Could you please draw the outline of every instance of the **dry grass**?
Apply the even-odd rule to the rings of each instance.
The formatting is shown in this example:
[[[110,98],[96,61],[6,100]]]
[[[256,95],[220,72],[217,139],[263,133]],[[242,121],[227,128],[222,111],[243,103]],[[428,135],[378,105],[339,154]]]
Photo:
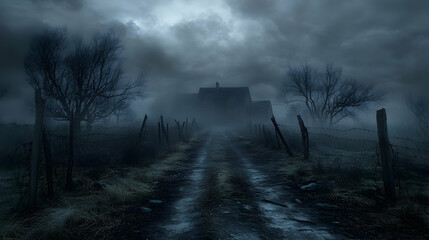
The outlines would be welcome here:
[[[183,152],[190,148],[195,140],[188,143],[181,143],[164,158],[159,160],[147,167],[125,167],[107,168],[100,170],[93,170],[76,169],[75,176],[75,181],[78,186],[74,192],[59,192],[56,199],[51,201],[42,201],[39,210],[33,213],[18,213],[6,216],[0,220],[0,239],[109,239],[109,234],[113,228],[120,225],[120,218],[114,217],[119,215],[139,197],[149,196],[156,188],[154,181],[159,181],[182,160],[187,156]],[[107,185],[100,190],[93,189],[94,180],[101,180]]]
[[[376,160],[371,158],[374,153],[362,152],[335,151],[328,155],[324,155],[313,152],[311,160],[304,160],[300,157],[288,158],[284,161],[278,163],[279,172],[288,179],[289,183],[298,187],[313,181],[332,181],[334,188],[329,192],[308,192],[298,191],[298,198],[307,203],[326,202],[337,205],[348,210],[341,213],[340,220],[343,224],[350,224],[349,228],[356,230],[355,234],[365,236],[378,236],[375,238],[395,237],[409,239],[418,239],[429,236],[429,177],[415,171],[400,169],[401,175],[397,179],[397,203],[393,206],[385,205],[383,194],[383,182],[381,176],[381,167],[376,165]],[[379,191],[374,197],[365,196],[360,192],[366,187],[373,187]]]

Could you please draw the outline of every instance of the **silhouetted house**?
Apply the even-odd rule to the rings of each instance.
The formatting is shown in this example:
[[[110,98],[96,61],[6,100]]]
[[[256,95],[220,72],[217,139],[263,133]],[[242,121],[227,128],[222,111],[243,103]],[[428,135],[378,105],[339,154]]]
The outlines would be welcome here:
[[[200,88],[198,93],[186,94],[179,94],[174,105],[178,108],[183,116],[194,117],[201,121],[208,123],[235,124],[246,124],[250,122],[259,123],[263,123],[269,121],[272,114],[271,101],[252,101],[249,89],[248,87],[220,87],[218,82],[214,88]]]

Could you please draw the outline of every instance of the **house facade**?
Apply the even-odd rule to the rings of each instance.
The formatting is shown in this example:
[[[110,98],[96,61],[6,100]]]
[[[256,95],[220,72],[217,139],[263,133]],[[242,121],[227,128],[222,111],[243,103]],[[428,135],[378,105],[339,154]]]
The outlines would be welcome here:
[[[235,125],[238,124],[242,125],[250,122],[255,123],[264,123],[269,121],[273,113],[271,103],[270,101],[252,101],[249,89],[248,87],[220,87],[219,83],[216,83],[216,86],[211,88],[200,88],[198,93],[184,94],[179,95],[175,101],[174,108],[180,109],[182,117],[190,117],[198,119],[198,121],[210,124],[219,124],[226,125],[231,124]]]

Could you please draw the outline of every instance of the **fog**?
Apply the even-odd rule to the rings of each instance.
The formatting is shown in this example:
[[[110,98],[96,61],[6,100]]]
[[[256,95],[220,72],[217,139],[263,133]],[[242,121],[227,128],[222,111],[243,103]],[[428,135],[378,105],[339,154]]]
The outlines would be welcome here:
[[[0,8],[2,37],[0,44],[0,87],[8,91],[0,100],[1,122],[33,123],[33,91],[27,81],[23,68],[23,62],[32,37],[50,27],[66,27],[72,35],[89,38],[96,33],[112,29],[121,36],[124,49],[122,53],[126,75],[125,80],[133,80],[141,76],[145,83],[131,103],[130,110],[137,119],[142,119],[144,114],[161,115],[164,111],[161,107],[172,100],[176,94],[198,92],[199,87],[211,87],[217,82],[226,87],[249,87],[253,100],[268,100],[272,102],[274,114],[282,121],[295,121],[296,114],[306,115],[305,110],[298,104],[283,104],[281,97],[284,83],[287,79],[287,68],[309,62],[322,69],[329,63],[342,67],[345,76],[387,92],[385,98],[360,112],[355,120],[345,119],[341,124],[353,124],[374,126],[376,110],[382,107],[387,108],[390,126],[402,126],[405,122],[410,123],[411,113],[407,107],[406,100],[409,95],[424,96],[429,88],[427,77],[429,73],[425,64],[429,61],[426,51],[429,46],[428,36],[429,18],[424,10],[428,8],[428,3],[421,1],[411,3],[403,1],[360,1],[353,4],[335,0],[321,2],[301,1],[268,1],[262,4],[258,1],[132,1],[87,1],[28,0],[24,1],[3,1]]]

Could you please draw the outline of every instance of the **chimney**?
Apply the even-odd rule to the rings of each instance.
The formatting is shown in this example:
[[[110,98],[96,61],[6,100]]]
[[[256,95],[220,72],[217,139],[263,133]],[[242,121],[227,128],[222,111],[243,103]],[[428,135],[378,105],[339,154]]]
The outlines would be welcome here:
[[[220,83],[216,82],[216,88],[219,88],[219,84]]]

